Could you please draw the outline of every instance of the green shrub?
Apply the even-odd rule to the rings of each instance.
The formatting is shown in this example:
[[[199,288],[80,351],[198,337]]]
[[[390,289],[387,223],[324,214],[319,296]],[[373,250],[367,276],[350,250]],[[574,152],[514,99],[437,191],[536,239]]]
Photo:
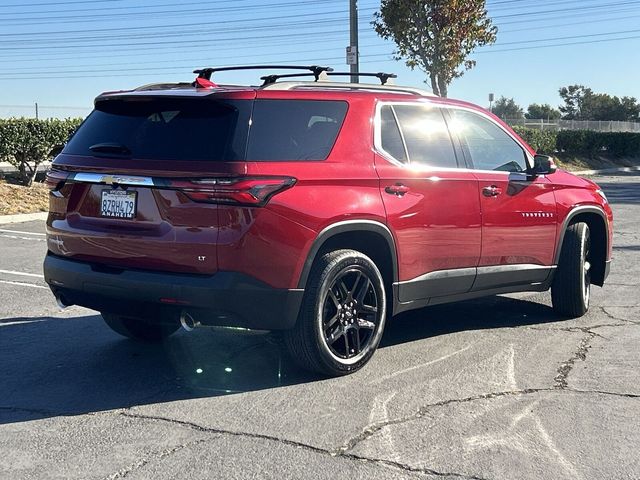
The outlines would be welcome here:
[[[606,132],[602,134],[604,148],[612,155],[618,157],[635,157],[640,156],[640,134],[636,133],[628,133]]]
[[[605,152],[610,156],[619,157],[640,157],[640,133],[612,132],[601,132],[586,130],[543,131],[536,129],[517,126],[513,129],[533,148],[540,154],[551,154],[555,152],[561,152],[571,155],[584,155],[592,157]]]
[[[557,141],[557,150],[570,154],[583,154],[592,157],[603,150],[604,146],[602,132],[598,132],[587,130],[564,130],[558,132]]]
[[[557,136],[557,132],[550,130],[541,130],[519,126],[513,128],[516,133],[538,153],[543,154],[552,154],[556,151]]]
[[[53,147],[65,143],[69,137],[78,127],[83,119],[49,119],[43,120],[23,118],[14,118],[10,119],[0,119],[0,160],[8,162],[17,168],[21,182],[25,185],[29,186],[33,183],[40,164],[49,158],[49,154]]]

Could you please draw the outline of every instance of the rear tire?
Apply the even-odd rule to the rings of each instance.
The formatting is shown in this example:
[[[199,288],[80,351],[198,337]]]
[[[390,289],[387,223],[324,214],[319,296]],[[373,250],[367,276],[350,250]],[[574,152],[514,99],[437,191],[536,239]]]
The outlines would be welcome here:
[[[284,332],[285,345],[294,361],[302,368],[332,376],[340,376],[355,372],[361,368],[370,360],[382,337],[386,316],[386,294],[382,275],[372,260],[362,253],[352,250],[335,250],[317,259],[311,270],[299,316],[294,328]]]
[[[552,285],[551,290],[553,308],[558,314],[571,318],[581,317],[588,311],[590,299],[591,275],[591,266],[592,262],[591,251],[590,231],[588,225],[582,221],[569,225],[565,234],[559,261]]]
[[[125,337],[135,340],[148,343],[155,343],[160,342],[178,330],[180,325],[177,321],[175,325],[170,323],[157,323],[146,320],[142,318],[128,317],[109,313],[101,312],[101,315],[106,324],[115,332]]]

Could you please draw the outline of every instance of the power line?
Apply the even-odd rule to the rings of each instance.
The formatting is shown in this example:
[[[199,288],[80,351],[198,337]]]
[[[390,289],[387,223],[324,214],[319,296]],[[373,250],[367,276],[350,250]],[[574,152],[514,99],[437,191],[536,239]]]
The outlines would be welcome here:
[[[99,12],[115,10],[135,10],[152,8],[171,7],[182,7],[190,5],[202,5],[202,2],[189,1],[187,2],[171,3],[165,4],[143,5],[131,5],[112,7],[101,7],[92,9],[88,8],[81,9],[75,8],[68,10],[55,9],[51,10],[23,11],[4,13],[0,12],[0,16],[7,15],[32,15],[34,14],[41,15],[53,13],[66,13],[89,12]],[[312,4],[318,2],[309,2],[299,1],[293,3],[302,4]],[[338,3],[342,0],[326,0],[326,3]],[[242,2],[250,1],[252,0],[235,0],[235,4]],[[75,3],[92,3],[90,2],[72,2]]]
[[[507,49],[489,50],[477,51],[476,54],[498,53],[512,51],[526,50],[544,48],[552,48],[609,42],[633,39],[639,39],[640,35],[609,39],[603,39],[565,43],[549,45],[540,45],[519,47]],[[170,73],[176,71],[179,73],[185,72],[182,68],[176,67],[169,67],[151,70],[149,69],[141,69],[157,78],[159,72]],[[71,76],[63,76],[64,72],[60,72],[60,76],[46,76],[50,79],[89,78],[96,76],[90,72],[86,72]],[[309,58],[294,60],[281,58],[263,62],[270,63],[287,63],[308,62]],[[380,54],[361,55],[361,59],[372,58],[391,58],[392,53],[384,53]],[[128,73],[101,75],[101,77],[109,78],[114,77],[129,77],[133,76],[131,72],[137,69],[129,69]],[[312,61],[323,62],[331,62],[343,60],[343,57],[329,57],[327,58],[316,58]],[[14,80],[22,77],[10,74],[14,76],[4,76],[0,73],[0,80]],[[37,80],[41,80],[41,77],[37,78],[29,77],[25,79]],[[123,71],[121,69],[116,71]],[[53,74],[58,75],[58,73]]]
[[[593,44],[617,41],[626,40],[636,39],[640,39],[640,35],[636,36],[631,36],[618,38],[608,39],[603,39],[588,41],[575,42],[565,43],[550,45],[541,45],[526,47],[521,47],[505,49],[477,51],[476,54],[497,53],[515,51],[535,49],[550,48],[572,46],[578,45]]]
[[[2,22],[9,22],[11,26],[22,26],[55,24],[104,22],[110,20],[118,21],[124,18],[127,20],[137,19],[141,18],[145,20],[152,18],[165,17],[169,16],[173,18],[177,17],[194,16],[202,17],[208,14],[216,14],[238,12],[238,13],[247,12],[255,13],[257,11],[266,10],[273,11],[277,7],[286,7],[286,9],[302,6],[308,7],[326,3],[335,3],[335,0],[316,0],[311,3],[303,1],[284,2],[266,5],[233,7],[223,7],[169,10],[152,11],[148,11],[137,13],[114,13],[106,15],[72,15],[36,17],[29,19],[3,19]]]
[[[124,0],[81,0],[79,1],[50,2],[42,3],[29,3],[0,5],[0,8],[12,8],[35,7],[55,5],[85,4],[104,3],[109,3],[120,2]]]

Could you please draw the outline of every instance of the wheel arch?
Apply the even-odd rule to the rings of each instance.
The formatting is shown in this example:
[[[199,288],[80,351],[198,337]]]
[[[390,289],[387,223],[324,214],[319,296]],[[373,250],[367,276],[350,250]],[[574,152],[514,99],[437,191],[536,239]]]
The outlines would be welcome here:
[[[563,222],[555,252],[554,263],[558,265],[565,234],[569,226],[578,222],[584,222],[588,225],[591,237],[591,246],[592,254],[595,254],[593,260],[591,277],[592,283],[599,286],[603,286],[607,273],[607,258],[609,235],[607,217],[605,212],[599,207],[592,205],[576,206],[570,211]]]
[[[397,254],[395,242],[392,234],[388,227],[380,222],[369,220],[348,220],[335,223],[328,226],[319,233],[311,247],[304,264],[298,283],[298,288],[305,288],[313,264],[320,255],[332,250],[346,248],[359,251],[371,258],[380,270],[386,286],[390,288],[393,283],[397,282],[398,276]]]

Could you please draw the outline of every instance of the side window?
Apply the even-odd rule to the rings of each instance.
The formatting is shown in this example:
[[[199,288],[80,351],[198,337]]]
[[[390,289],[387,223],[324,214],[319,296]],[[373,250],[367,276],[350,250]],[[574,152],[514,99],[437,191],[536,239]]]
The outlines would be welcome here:
[[[326,159],[332,149],[346,115],[348,103],[340,101],[289,100],[256,100],[254,107],[249,135],[247,161],[320,160]]]
[[[493,122],[477,114],[467,111],[455,109],[451,111],[453,119],[451,126],[452,130],[458,133],[462,142],[467,145],[475,169],[484,170],[492,170],[514,172],[521,172],[526,170],[526,158],[525,153],[518,143],[503,130]]]
[[[406,144],[410,162],[424,164],[436,167],[454,168],[458,167],[452,140],[442,113],[440,109],[424,105],[394,105],[394,109]]]
[[[386,105],[381,108],[381,144],[382,148],[397,160],[403,162],[407,162],[406,154],[403,141],[391,106]]]

